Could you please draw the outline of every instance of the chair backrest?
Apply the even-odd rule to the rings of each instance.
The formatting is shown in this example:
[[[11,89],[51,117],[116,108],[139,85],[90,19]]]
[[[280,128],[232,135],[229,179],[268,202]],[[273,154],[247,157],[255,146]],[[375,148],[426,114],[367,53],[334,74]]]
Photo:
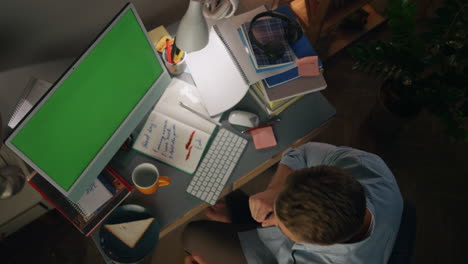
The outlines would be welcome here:
[[[396,240],[388,264],[407,264],[411,263],[414,247],[416,235],[416,229],[417,223],[416,210],[414,205],[409,201],[405,200],[404,205],[400,226]]]

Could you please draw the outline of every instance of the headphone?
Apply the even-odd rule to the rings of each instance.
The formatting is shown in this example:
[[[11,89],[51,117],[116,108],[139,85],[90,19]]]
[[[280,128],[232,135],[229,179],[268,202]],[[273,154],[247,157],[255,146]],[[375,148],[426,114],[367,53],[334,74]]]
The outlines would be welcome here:
[[[205,17],[211,19],[218,20],[231,17],[235,12],[236,11],[239,4],[239,0],[207,0],[204,5],[203,8],[203,13]]]
[[[284,30],[284,37],[290,45],[302,37],[302,30],[299,24],[288,17],[282,14],[276,13],[271,11],[267,11],[258,14],[251,20],[248,33],[250,40],[262,50],[265,54],[270,62],[273,62],[279,59],[285,54],[286,48],[281,40],[272,40],[267,43],[260,43],[255,37],[252,30],[255,24],[255,22],[264,17],[270,17],[277,18],[287,23],[283,28]]]

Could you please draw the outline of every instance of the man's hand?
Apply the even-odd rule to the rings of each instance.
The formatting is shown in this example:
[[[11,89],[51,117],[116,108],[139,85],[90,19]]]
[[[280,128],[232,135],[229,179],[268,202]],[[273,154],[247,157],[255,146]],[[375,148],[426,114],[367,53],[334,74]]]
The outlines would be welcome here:
[[[254,195],[249,198],[249,205],[252,217],[258,222],[262,223],[262,227],[273,226],[271,225],[276,225],[276,219],[273,210],[274,203],[280,191],[280,188],[270,188]]]
[[[186,256],[185,259],[184,264],[208,264],[205,259],[200,256],[194,255],[190,256]]]

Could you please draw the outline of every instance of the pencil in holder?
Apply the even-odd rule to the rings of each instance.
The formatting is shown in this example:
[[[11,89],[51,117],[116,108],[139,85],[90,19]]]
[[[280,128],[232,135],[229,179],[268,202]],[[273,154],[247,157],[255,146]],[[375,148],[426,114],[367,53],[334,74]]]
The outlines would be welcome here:
[[[186,67],[186,63],[185,60],[186,56],[185,52],[181,51],[183,53],[180,58],[177,62],[173,61],[172,63],[168,61],[166,50],[164,49],[162,53],[162,56],[166,67],[170,74],[174,75],[178,75],[184,72]],[[177,56],[174,57],[177,58]]]

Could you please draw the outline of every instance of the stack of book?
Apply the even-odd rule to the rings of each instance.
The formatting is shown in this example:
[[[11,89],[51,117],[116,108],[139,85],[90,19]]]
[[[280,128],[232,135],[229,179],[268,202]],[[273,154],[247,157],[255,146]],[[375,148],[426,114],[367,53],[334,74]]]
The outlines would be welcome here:
[[[282,68],[290,68],[283,72],[266,78],[257,82],[250,86],[249,92],[261,107],[270,117],[278,115],[289,106],[301,98],[305,94],[318,91],[325,89],[327,85],[322,75],[311,77],[303,77],[299,76],[296,60],[300,58],[311,56],[318,56],[304,33],[299,40],[290,45],[284,36],[284,22],[276,18],[265,18],[256,22],[253,33],[258,42],[263,43],[274,40],[283,42],[285,49],[284,55],[278,59],[274,61],[269,60],[262,49],[257,46],[249,37],[250,22],[245,22],[236,30],[249,56],[251,62],[258,73],[281,69]],[[273,11],[283,14],[295,21],[297,21],[288,5],[283,5]],[[318,59],[320,69],[323,73],[323,63]]]

